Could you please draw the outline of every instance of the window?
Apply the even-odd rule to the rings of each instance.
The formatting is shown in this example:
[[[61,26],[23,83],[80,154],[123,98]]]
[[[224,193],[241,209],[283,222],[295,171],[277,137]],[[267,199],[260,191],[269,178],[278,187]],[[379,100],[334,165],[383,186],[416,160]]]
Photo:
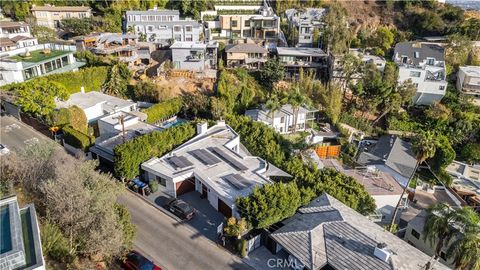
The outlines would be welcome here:
[[[414,83],[414,85],[417,89],[418,87],[418,83]]]
[[[420,54],[419,56],[419,52],[414,52],[414,56],[415,58],[419,58]]]
[[[185,31],[188,32],[192,32],[192,26],[188,25],[186,26],[185,27]]]
[[[3,80],[4,80],[3,74],[0,73],[0,81]]]
[[[193,41],[193,39],[192,35],[186,35],[185,37],[185,41]]]
[[[439,85],[439,90],[443,91],[444,89],[445,91],[445,86],[441,85],[440,87]]]
[[[420,77],[421,73],[422,72],[416,71],[410,71],[410,77]]]
[[[176,32],[180,32],[181,30],[181,26],[174,26],[174,31]]]
[[[435,59],[430,58],[428,59],[427,60],[427,65],[434,65]]]
[[[420,235],[416,230],[412,229],[411,233],[416,239],[420,239]]]
[[[246,27],[250,27],[250,21],[248,20],[244,22],[244,26]]]
[[[238,22],[236,20],[234,21],[231,22],[231,27],[237,27]]]
[[[285,123],[285,118],[283,117],[281,117],[280,121],[281,123]]]
[[[159,25],[158,28],[159,30],[163,29],[167,29],[167,26],[165,25]]]
[[[71,17],[71,14],[69,13],[64,14],[67,15],[64,17],[69,18]]]
[[[154,27],[150,25],[148,27],[147,25],[147,29],[150,33],[151,32],[154,30]]]
[[[447,261],[447,257],[445,253],[446,252],[441,251],[440,253],[440,257],[445,261]]]

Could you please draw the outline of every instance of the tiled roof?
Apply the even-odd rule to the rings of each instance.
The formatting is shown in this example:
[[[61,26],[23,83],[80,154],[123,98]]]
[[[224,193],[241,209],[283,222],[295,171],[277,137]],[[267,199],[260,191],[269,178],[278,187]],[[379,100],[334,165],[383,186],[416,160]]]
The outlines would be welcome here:
[[[33,11],[47,11],[56,12],[54,11],[61,12],[61,11],[68,12],[86,12],[91,10],[91,8],[86,6],[35,6],[30,9]]]
[[[284,221],[284,226],[272,233],[271,237],[292,255],[302,262],[308,269],[315,270],[320,269],[327,264],[334,269],[400,269],[404,270],[419,269],[429,261],[430,257],[415,248],[371,221],[366,217],[360,214],[329,195],[323,194],[305,207],[300,208],[294,216]],[[375,246],[383,242],[391,253],[390,260],[386,262],[381,260],[374,255]],[[434,265],[433,269],[449,269],[445,266],[439,263]]]
[[[229,45],[227,46],[225,50],[226,52],[231,53],[235,52],[246,53],[260,53],[264,54],[268,53],[268,50],[261,46],[257,44],[253,44],[241,43],[243,44]]]
[[[434,44],[415,42],[401,42],[396,44],[395,49],[395,55],[399,54],[398,57],[406,56],[416,65],[423,61],[428,57],[434,58],[438,61],[444,61],[444,48],[438,45]],[[415,57],[415,53],[417,53],[419,57]]]

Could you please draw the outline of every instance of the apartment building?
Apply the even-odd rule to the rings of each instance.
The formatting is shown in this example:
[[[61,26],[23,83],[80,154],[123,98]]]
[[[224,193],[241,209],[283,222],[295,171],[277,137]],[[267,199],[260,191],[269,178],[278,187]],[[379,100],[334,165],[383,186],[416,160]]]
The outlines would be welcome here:
[[[314,72],[317,79],[325,80],[328,78],[329,68],[329,56],[325,52],[320,49],[316,48],[300,47],[297,48],[293,47],[277,47],[277,51],[278,59],[284,64],[285,68],[285,79],[299,79],[300,68],[306,73],[310,72]]]
[[[48,5],[40,6],[32,5],[31,11],[36,20],[36,24],[39,26],[45,26],[53,29],[57,29],[61,27],[61,21],[65,19],[76,18],[80,19],[84,18],[88,18],[92,16],[92,11],[90,7],[82,6],[60,6]]]
[[[23,22],[13,22],[5,21],[0,23],[0,51],[8,51],[20,48],[32,46],[38,44],[38,40],[32,36],[30,31],[30,27],[27,23]]]
[[[197,42],[175,42],[170,48],[172,52],[172,61],[174,69],[197,71],[203,71],[206,69],[215,69],[217,66],[217,58],[218,42],[211,42],[206,44]]]
[[[0,79],[0,86],[11,83],[18,83],[37,77],[57,73],[61,73],[71,71],[75,71],[86,63],[77,61],[74,55],[76,50],[75,46],[52,44],[38,44],[33,46],[21,48],[4,52],[0,52],[0,64],[1,68]]]
[[[162,10],[153,9],[145,11],[126,11],[125,16],[125,32],[133,32],[141,37],[141,36],[145,36],[146,41],[154,43],[159,47],[165,46],[169,46],[176,41],[181,41],[198,42],[200,39],[200,33],[203,31],[200,22],[189,19],[182,20],[178,10]]]
[[[213,21],[207,22],[207,27],[205,31],[208,40],[215,39],[251,39],[257,42],[263,42],[268,46],[276,46],[280,33],[280,18],[274,13],[273,9],[265,4],[257,9],[242,9],[245,7],[236,7],[239,9],[233,10],[214,11],[213,13],[206,13],[217,18]]]
[[[289,9],[285,11],[285,15],[287,19],[290,29],[296,29],[298,34],[292,42],[293,42],[292,46],[299,47],[313,47],[314,40],[314,36],[313,34],[316,28],[321,34],[324,23],[323,25],[322,19],[326,13],[326,9],[320,8],[308,8],[304,9]]]
[[[472,97],[474,104],[480,107],[480,66],[461,66],[458,71],[457,76],[456,86],[457,90],[468,96]]]
[[[242,44],[228,45],[225,47],[226,61],[226,66],[230,68],[237,67],[244,67],[248,69],[258,69],[262,67],[264,63],[268,60],[268,50],[261,46],[257,44],[253,43],[240,43]]]
[[[312,109],[302,106],[298,107],[298,115],[296,116],[294,112],[293,107],[289,104],[285,104],[277,111],[273,112],[269,110],[263,104],[260,109],[253,109],[245,111],[245,115],[251,118],[252,120],[261,122],[271,127],[276,131],[282,134],[289,134],[294,132],[305,131],[308,126],[308,121],[313,121],[315,118],[315,113],[319,110]],[[296,122],[296,129],[295,126],[295,117],[297,117]]]
[[[436,44],[416,42],[403,42],[396,44],[393,59],[399,68],[399,73],[398,82],[402,83],[410,79],[417,89],[416,95],[414,97],[414,103],[417,105],[429,105],[442,99],[445,94],[447,86],[445,62],[445,52],[444,48]]]

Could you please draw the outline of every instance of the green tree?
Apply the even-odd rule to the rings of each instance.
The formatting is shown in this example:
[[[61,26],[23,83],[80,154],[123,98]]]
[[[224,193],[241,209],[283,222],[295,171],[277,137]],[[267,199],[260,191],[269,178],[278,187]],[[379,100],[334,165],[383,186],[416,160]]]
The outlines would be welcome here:
[[[103,91],[108,94],[121,97],[127,97],[127,87],[132,74],[131,73],[125,63],[119,62],[112,66],[109,71],[107,76],[107,80],[105,82],[102,86]]]
[[[37,38],[38,42],[41,43],[45,43],[54,42],[56,41],[58,37],[55,31],[55,30],[45,26],[33,26],[32,29],[32,35]]]
[[[283,79],[284,75],[284,67],[282,63],[276,58],[271,58],[269,59],[268,59],[263,68],[262,70],[261,68],[260,75],[261,83],[267,87],[267,88],[272,89],[274,84],[275,83]]]
[[[327,53],[331,52],[335,54],[347,53],[351,39],[351,34],[348,28],[348,24],[345,9],[338,3],[332,3],[329,8],[329,10],[324,19],[325,25],[324,34],[323,32],[324,42],[327,47]]]
[[[440,135],[437,139],[437,144],[435,154],[433,158],[434,170],[439,171],[445,169],[448,165],[452,163],[456,156],[455,150],[453,148],[448,138],[449,137],[443,136],[445,135]]]
[[[257,185],[248,197],[238,197],[236,202],[238,210],[243,218],[244,218],[255,228],[265,228],[282,220],[291,216],[293,216],[300,204],[300,193],[295,184],[292,182],[287,184],[283,183],[266,184],[260,189]]]
[[[324,109],[325,113],[328,117],[333,123],[337,123],[341,113],[343,96],[342,91],[340,86],[336,84],[329,84],[328,87],[324,87],[320,84],[318,85],[320,98],[320,103]]]
[[[464,232],[461,238],[456,240],[452,243],[447,251],[447,254],[452,254],[449,256],[453,257],[456,270],[457,269],[480,269],[480,226],[477,224],[480,224],[480,219],[477,213],[476,213],[470,208],[466,207],[461,210],[461,214],[463,219],[464,227]]]
[[[61,22],[62,28],[67,31],[74,34],[75,35],[87,35],[91,33],[94,29],[94,22],[92,18],[70,18],[66,19],[63,19]]]
[[[18,85],[15,90],[18,97],[15,103],[20,106],[24,112],[34,115],[45,117],[51,114],[54,110],[56,106],[55,103],[55,98],[62,100],[68,100],[69,95],[65,88],[59,83],[49,81],[44,78],[37,78],[39,79],[28,81],[27,83]]]
[[[212,97],[211,99],[210,97],[210,103],[212,118],[218,120],[218,119],[222,119],[226,116],[227,112],[227,109],[225,100],[216,97]]]
[[[300,107],[304,105],[307,101],[307,97],[303,94],[300,92],[299,88],[294,86],[294,89],[292,89],[288,97],[288,102],[291,106],[293,110],[294,116],[293,128],[293,132],[296,132],[297,127],[298,115]]]
[[[158,90],[156,84],[148,80],[144,80],[146,81],[141,81],[136,84],[133,89],[135,98],[137,100],[155,103],[159,101],[158,94]]]
[[[342,69],[342,73],[341,84],[344,91],[346,91],[348,85],[352,80],[353,76],[356,75],[360,74],[362,67],[363,64],[360,58],[351,53],[347,53],[342,57],[341,62],[340,64]]]
[[[452,113],[450,109],[446,106],[438,102],[434,102],[425,112],[426,117],[438,123],[444,123],[450,119]]]
[[[279,110],[282,106],[282,104],[280,100],[278,99],[276,95],[274,95],[266,102],[265,107],[268,111],[269,109],[269,115],[272,119],[272,122],[274,118],[275,120],[275,112]]]
[[[480,143],[467,142],[461,149],[460,152],[460,157],[467,162],[471,164],[478,163],[480,162]]]
[[[377,30],[373,36],[371,42],[371,46],[380,48],[381,49],[385,52],[390,49],[394,41],[394,35],[388,27],[382,26],[377,29]]]

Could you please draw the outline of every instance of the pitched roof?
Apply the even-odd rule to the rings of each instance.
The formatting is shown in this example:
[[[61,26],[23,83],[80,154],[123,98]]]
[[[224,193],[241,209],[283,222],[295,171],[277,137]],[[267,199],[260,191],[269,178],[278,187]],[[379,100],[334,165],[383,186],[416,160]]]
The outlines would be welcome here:
[[[144,11],[138,10],[130,10],[126,11],[126,15],[175,15],[179,16],[180,14],[179,10],[160,9],[155,10],[153,9]]]
[[[31,37],[19,35],[20,36],[16,36],[10,39],[14,42],[17,42],[22,40],[26,40],[35,39],[35,37]]]
[[[368,152],[364,151],[359,155],[358,163],[365,165],[374,165],[383,164],[405,177],[409,178],[414,172],[417,160],[413,152],[411,144],[394,135],[387,135],[381,137],[375,145],[372,151]]]
[[[268,53],[268,50],[258,44],[242,43],[243,44],[228,45],[225,50],[226,52],[231,53],[237,52],[242,53],[264,53],[264,54]]]
[[[58,12],[62,11],[67,12],[86,12],[91,10],[91,8],[86,6],[51,6],[45,5],[47,6],[34,6],[30,9],[33,11],[49,11],[53,12],[57,11]]]
[[[445,61],[444,52],[444,48],[440,46],[435,44],[415,42],[401,42],[396,44],[395,49],[395,55],[399,56],[397,57],[406,56],[416,65],[423,61],[428,57],[434,58],[438,61]],[[418,55],[418,57],[415,57],[416,52]]]
[[[0,47],[5,47],[15,45],[15,41],[14,43],[11,39],[7,38],[0,38]]]
[[[271,234],[272,238],[300,261],[309,269],[316,270],[328,265],[336,269],[418,269],[430,260],[429,256],[423,253],[394,235],[388,232],[365,217],[327,194],[323,194],[308,205],[299,209],[296,215],[285,221],[285,225]],[[375,248],[380,243],[385,243],[391,253],[390,262],[382,261],[374,255]],[[435,264],[434,269],[449,269],[441,264]]]
[[[28,24],[24,22],[5,21],[4,22],[0,22],[0,28],[15,28],[19,27],[28,26]]]

